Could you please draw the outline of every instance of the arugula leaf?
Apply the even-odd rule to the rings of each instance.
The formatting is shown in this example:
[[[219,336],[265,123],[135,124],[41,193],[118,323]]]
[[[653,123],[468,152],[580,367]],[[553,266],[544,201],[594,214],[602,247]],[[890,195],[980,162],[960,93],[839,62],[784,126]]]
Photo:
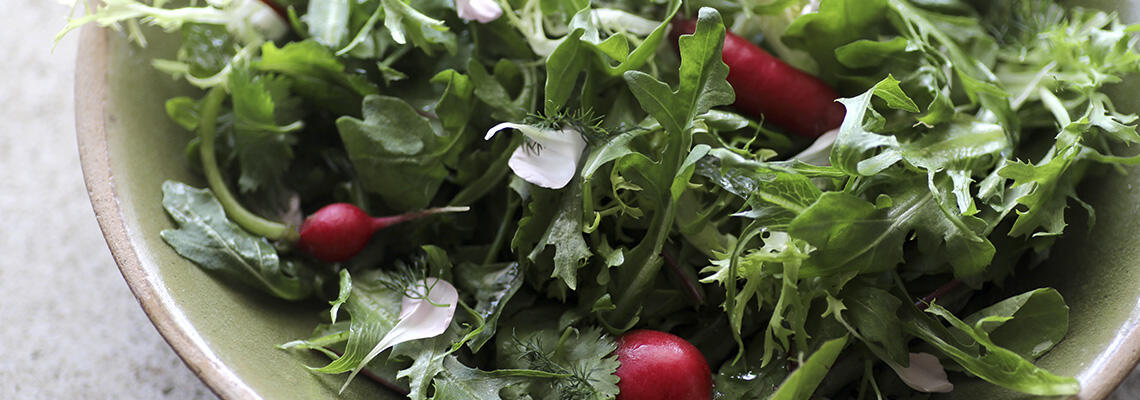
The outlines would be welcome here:
[[[287,300],[297,300],[306,298],[313,292],[312,281],[297,263],[282,262],[273,246],[265,239],[248,233],[226,218],[221,205],[208,189],[197,189],[179,182],[167,181],[163,185],[163,206],[167,213],[178,224],[178,228],[163,230],[160,235],[178,254],[190,260],[202,268]]]
[[[596,26],[594,21],[599,21],[603,10],[581,8],[574,16],[569,26],[570,31],[546,58],[547,74],[544,108],[546,115],[553,115],[562,109],[571,97],[574,89],[578,87],[578,77],[583,72],[587,73],[586,84],[582,85],[582,94],[579,100],[585,109],[592,109],[588,104],[594,104],[593,97],[599,95],[591,90],[593,86],[642,67],[648,62],[664,38],[670,21],[680,8],[680,0],[670,0],[666,17],[654,27],[631,53],[628,48],[628,32],[616,32],[603,41],[599,31],[613,30]],[[606,10],[613,13],[626,13],[620,10]],[[619,64],[613,65],[609,60],[616,60]],[[627,18],[637,18],[630,14],[626,14]],[[620,26],[623,30],[629,26]]]
[[[561,193],[555,216],[543,234],[527,257],[532,261],[536,261],[547,246],[555,246],[553,277],[557,277],[572,290],[577,289],[577,270],[583,267],[593,254],[583,236],[582,211],[582,185],[574,179]]]
[[[1013,185],[1032,185],[1028,193],[1017,198],[1016,202],[1027,207],[1025,211],[1017,210],[1018,215],[1009,234],[1013,236],[1031,235],[1038,236],[1056,236],[1061,234],[1067,224],[1064,218],[1064,211],[1067,207],[1069,198],[1076,199],[1076,185],[1083,173],[1069,169],[1084,169],[1088,165],[1076,162],[1081,149],[1075,145],[1048,160],[1036,165],[1027,163],[1013,162],[1006,165],[997,172],[1001,177],[1013,180]]]
[[[436,75],[431,79],[431,83],[446,84],[445,89],[438,102],[435,109],[442,126],[450,135],[462,135],[475,108],[474,94],[475,88],[468,76],[462,74],[454,70],[445,70]]]
[[[623,157],[636,151],[631,148],[631,141],[641,135],[650,132],[646,130],[637,129],[606,137],[602,142],[590,147],[587,154],[583,158],[582,166],[579,175],[587,182],[591,179],[598,170],[607,164]]]
[[[468,63],[467,68],[469,76],[475,88],[474,95],[493,109],[491,116],[497,120],[512,121],[520,121],[524,119],[528,111],[527,103],[531,100],[528,95],[530,91],[531,82],[524,82],[524,87],[518,97],[512,99],[498,77],[488,72],[485,67],[476,60],[472,59]],[[498,70],[500,65],[513,65],[509,60],[501,60],[496,66]],[[533,75],[529,74],[523,77],[533,79]]]
[[[371,271],[352,280],[348,297],[342,305],[351,317],[349,324],[348,337],[343,354],[324,366],[310,369],[316,372],[331,374],[350,372],[362,363],[367,355],[395,325],[399,320],[402,292],[382,283],[388,278],[382,271]],[[387,360],[382,355],[374,360]]]
[[[697,173],[709,179],[720,188],[746,200],[751,209],[743,212],[740,215],[756,219],[772,229],[783,229],[797,216],[817,201],[823,193],[808,177],[772,164],[747,160],[737,153],[722,149],[715,149],[698,164]]]
[[[614,183],[615,192],[621,184],[633,184],[657,209],[642,240],[625,255],[626,263],[611,285],[623,288],[616,300],[616,308],[607,316],[621,326],[630,326],[636,320],[642,297],[650,287],[662,265],[661,250],[673,225],[676,212],[675,204],[680,195],[677,189],[686,185],[699,159],[710,150],[708,146],[692,146],[691,127],[695,118],[714,106],[731,103],[733,97],[731,88],[724,79],[727,75],[727,67],[721,59],[720,52],[724,37],[724,29],[718,11],[702,7],[695,34],[680,37],[681,49],[680,81],[676,93],[667,85],[642,72],[632,71],[625,73],[626,80],[639,103],[666,131],[663,149],[658,152],[660,160],[655,162],[640,152],[619,158],[612,172],[621,178]]]
[[[431,338],[401,343],[397,345],[391,350],[393,357],[406,357],[413,360],[411,365],[399,371],[397,375],[398,379],[408,379],[410,391],[408,398],[414,400],[426,400],[433,381],[440,373],[444,372],[444,361],[454,350],[454,343],[460,338],[459,328],[454,322],[444,334]]]
[[[840,71],[839,63],[836,59],[836,49],[846,44],[859,39],[872,38],[879,29],[884,18],[887,2],[883,0],[822,0],[817,13],[808,14],[793,21],[782,38],[789,46],[804,50],[811,54],[820,67],[820,76],[826,80],[831,79]]]
[[[897,314],[902,302],[895,296],[884,290],[870,286],[854,285],[846,287],[838,296],[842,301],[828,297],[829,309],[833,311],[836,319],[845,325],[852,335],[859,339],[879,358],[889,363],[904,367],[909,364],[909,354],[907,346],[907,339],[904,335],[902,323]],[[843,310],[849,318],[843,318]]]
[[[1064,338],[1068,329],[1069,309],[1060,293],[1052,288],[1041,288],[1008,298],[976,312],[963,319],[966,324],[975,325],[980,321],[988,318],[990,322],[979,325],[984,329],[995,344],[1014,352],[1023,357],[1031,360],[1041,356]],[[1009,318],[1005,321],[990,317]]]
[[[389,206],[404,211],[423,208],[432,200],[443,181],[449,173],[439,160],[448,145],[435,132],[427,119],[419,115],[409,104],[397,98],[384,96],[369,96],[363,101],[364,120],[346,116],[337,119],[337,126],[349,157],[357,171],[365,189],[380,196]]]
[[[579,40],[584,31],[583,29],[576,29],[565,37],[565,38],[546,59],[547,71],[547,78],[545,86],[545,99],[544,108],[547,115],[555,115],[565,104],[570,98],[575,87],[580,73],[586,66],[589,60],[584,42]]]
[[[728,67],[721,59],[725,31],[719,12],[710,8],[702,8],[699,12],[698,22],[694,34],[684,35],[679,39],[681,57],[680,82],[675,91],[666,84],[641,71],[626,71],[624,77],[641,106],[663,126],[670,134],[679,135],[690,128],[695,117],[704,113],[714,106],[731,104],[735,97],[732,89],[725,79],[728,73]]]
[[[815,203],[792,221],[788,231],[792,236],[806,241],[818,249],[807,262],[803,272],[805,276],[825,276],[841,271],[861,273],[889,270],[903,261],[902,246],[912,231],[918,236],[920,246],[929,251],[936,251],[943,246],[947,260],[954,268],[955,276],[968,277],[980,273],[994,256],[995,249],[992,243],[982,235],[986,223],[977,217],[957,215],[942,204],[945,200],[920,183],[921,177],[896,176],[894,182],[876,204],[844,192],[827,192]]]
[[[477,352],[496,334],[499,319],[510,300],[520,288],[523,282],[523,275],[517,263],[479,265],[465,264],[456,269],[456,281],[464,291],[472,293],[476,301],[475,310],[485,321],[485,326],[483,331],[472,339],[468,344],[472,351]]]
[[[904,324],[908,332],[931,344],[971,373],[989,382],[1024,393],[1043,396],[1076,394],[1079,390],[1079,383],[1075,378],[1057,376],[1046,370],[1037,367],[1016,353],[994,343],[984,327],[986,324],[1006,322],[1010,318],[996,315],[987,316],[976,321],[974,325],[969,325],[957,318],[944,308],[932,303],[926,312],[944,318],[958,332],[965,334],[965,338],[953,334],[929,317],[918,315]],[[985,351],[977,349],[980,344]]]
[[[868,125],[874,126],[882,124],[882,117],[871,108],[872,95],[887,99],[897,99],[901,94],[892,90],[898,88],[897,81],[889,77],[855,98],[843,98],[836,100],[844,105],[847,111],[830,154],[830,164],[851,175],[874,175],[889,167],[901,159],[898,149],[899,143],[896,137],[871,132]],[[870,124],[864,122],[868,111],[872,112]],[[878,150],[878,154],[870,155],[870,152]]]

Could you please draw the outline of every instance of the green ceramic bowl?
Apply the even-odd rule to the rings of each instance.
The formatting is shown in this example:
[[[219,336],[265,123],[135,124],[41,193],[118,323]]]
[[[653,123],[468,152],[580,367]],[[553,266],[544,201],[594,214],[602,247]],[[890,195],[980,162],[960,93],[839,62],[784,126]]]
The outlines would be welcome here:
[[[168,120],[163,109],[166,98],[192,90],[150,67],[151,58],[172,58],[178,40],[170,35],[150,35],[151,46],[140,50],[119,33],[89,26],[82,31],[77,70],[76,97],[78,141],[85,178],[97,218],[124,277],[153,323],[182,359],[223,399],[334,399],[344,377],[313,374],[303,367],[328,362],[322,357],[278,350],[274,346],[310,334],[320,309],[292,304],[241,290],[215,279],[173,252],[160,238],[158,232],[172,225],[160,207],[160,185],[164,180],[174,179],[204,186],[187,168],[182,148],[191,135]],[[1056,373],[1077,376],[1082,384],[1081,399],[1103,399],[1119,384],[1140,357],[1140,215],[1140,168],[1127,175],[1112,174],[1083,185],[1082,196],[1096,208],[1097,222],[1090,230],[1079,212],[1074,211],[1068,237],[1058,244],[1046,265],[1019,275],[1011,291],[1051,285],[1062,293],[1071,307],[1070,331],[1065,340],[1038,362]],[[1017,398],[1021,396],[989,384],[960,383],[951,398]],[[358,379],[339,399],[393,399],[399,397],[366,379]],[[1080,3],[1104,9],[1117,8],[1129,21],[1140,21],[1140,1],[1088,0]],[[1128,111],[1140,111],[1140,99],[1117,95],[1119,106]],[[1118,93],[1135,95],[1140,87],[1119,87]]]

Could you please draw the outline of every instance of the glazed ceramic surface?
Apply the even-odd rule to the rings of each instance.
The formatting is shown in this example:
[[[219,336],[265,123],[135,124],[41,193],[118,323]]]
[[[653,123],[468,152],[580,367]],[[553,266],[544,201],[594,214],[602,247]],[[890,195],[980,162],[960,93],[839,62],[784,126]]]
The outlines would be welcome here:
[[[193,94],[193,90],[150,67],[151,58],[172,58],[178,43],[170,36],[151,34],[149,47],[140,50],[120,33],[87,27],[82,33],[76,87],[79,144],[85,178],[98,221],[125,279],[154,324],[185,362],[221,397],[227,399],[334,399],[345,377],[311,373],[304,366],[321,366],[329,359],[314,354],[280,350],[274,346],[310,335],[318,320],[320,305],[285,302],[219,281],[174,253],[159,237],[159,232],[172,226],[161,206],[160,184],[169,178],[204,187],[204,181],[190,172],[183,149],[191,134],[166,118],[164,107],[165,100],[180,93]],[[399,397],[367,379],[357,379],[339,399],[394,399]]]
[[[160,183],[171,178],[204,187],[202,180],[189,171],[183,149],[191,134],[170,121],[163,112],[166,98],[194,91],[149,66],[152,58],[172,58],[177,45],[172,35],[150,35],[151,45],[145,50],[130,44],[122,33],[89,27],[82,31],[76,89],[77,126],[83,167],[94,210],[125,279],[160,332],[184,360],[215,392],[225,399],[334,399],[344,377],[310,373],[304,366],[322,365],[328,360],[318,355],[279,350],[274,346],[309,335],[318,320],[321,305],[301,305],[278,300],[220,282],[176,254],[160,239],[158,232],[172,226],[161,207]],[[1095,224],[1089,225],[1080,208],[1069,208],[1071,224],[1045,264],[1033,270],[1021,271],[1007,289],[1010,294],[1049,285],[1061,291],[1071,308],[1069,335],[1038,363],[1059,374],[1078,376],[1082,385],[1081,399],[1103,399],[1118,385],[1140,358],[1140,167],[1125,174],[1108,174],[1084,184],[1080,195],[1096,208]],[[958,382],[958,389],[948,397],[982,399],[1025,397],[988,384]],[[358,379],[339,399],[393,399],[399,397],[366,379]],[[1140,2],[1092,1],[1076,2],[1104,9],[1117,9],[1130,21],[1140,21]],[[1140,85],[1122,85],[1116,89],[1119,108],[1129,112],[1140,112]]]

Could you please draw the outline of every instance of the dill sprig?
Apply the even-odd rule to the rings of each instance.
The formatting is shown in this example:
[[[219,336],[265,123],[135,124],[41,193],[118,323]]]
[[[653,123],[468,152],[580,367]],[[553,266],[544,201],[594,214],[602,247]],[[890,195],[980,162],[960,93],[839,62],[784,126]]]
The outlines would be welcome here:
[[[573,364],[568,366],[555,360],[556,354],[573,328],[567,328],[562,337],[551,352],[543,351],[546,347],[542,341],[541,335],[533,335],[526,340],[522,340],[512,333],[512,343],[522,360],[530,369],[558,374],[563,376],[554,383],[553,388],[554,393],[559,393],[559,400],[575,400],[588,398],[596,393],[588,378],[591,371],[587,371],[583,365]]]
[[[593,110],[584,110],[581,109],[573,111],[559,111],[552,115],[544,115],[536,113],[529,114],[524,123],[543,129],[550,129],[557,130],[570,128],[578,132],[586,142],[593,142],[604,138],[611,135],[606,129],[602,127],[602,117],[594,115]]]
[[[431,301],[429,295],[439,281],[435,279],[426,285],[422,283],[427,282],[427,269],[423,267],[421,263],[411,266],[401,261],[398,261],[392,271],[386,274],[382,274],[379,280],[381,284],[390,289],[401,293],[405,296],[412,299],[426,301],[430,304],[437,307],[446,307],[450,304],[438,304]]]
[[[1000,45],[1026,47],[1031,47],[1032,43],[1038,39],[1040,34],[1051,29],[1060,23],[1065,17],[1065,10],[1050,0],[1008,0],[995,2],[988,5],[983,20],[983,25]]]

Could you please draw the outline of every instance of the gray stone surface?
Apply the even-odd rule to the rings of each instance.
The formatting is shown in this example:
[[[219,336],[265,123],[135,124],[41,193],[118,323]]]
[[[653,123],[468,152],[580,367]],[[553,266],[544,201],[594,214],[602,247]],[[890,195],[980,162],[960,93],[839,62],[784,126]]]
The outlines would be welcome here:
[[[67,37],[52,52],[52,38],[64,23],[68,7],[49,0],[4,0],[0,15],[4,33],[0,38],[0,344],[0,399],[210,399],[215,398],[160,337],[128,289],[104,242],[86,194],[78,159],[74,125],[73,88],[77,35]]]
[[[50,0],[4,0],[0,18],[5,34],[0,36],[0,399],[214,399],[214,395],[190,372],[156,332],[126,286],[107,249],[97,225],[84,188],[75,144],[72,88],[77,36],[69,36],[50,52],[53,34],[63,25],[67,7]],[[1140,399],[1140,373],[1134,370],[1128,381],[1111,398],[1115,400]]]

